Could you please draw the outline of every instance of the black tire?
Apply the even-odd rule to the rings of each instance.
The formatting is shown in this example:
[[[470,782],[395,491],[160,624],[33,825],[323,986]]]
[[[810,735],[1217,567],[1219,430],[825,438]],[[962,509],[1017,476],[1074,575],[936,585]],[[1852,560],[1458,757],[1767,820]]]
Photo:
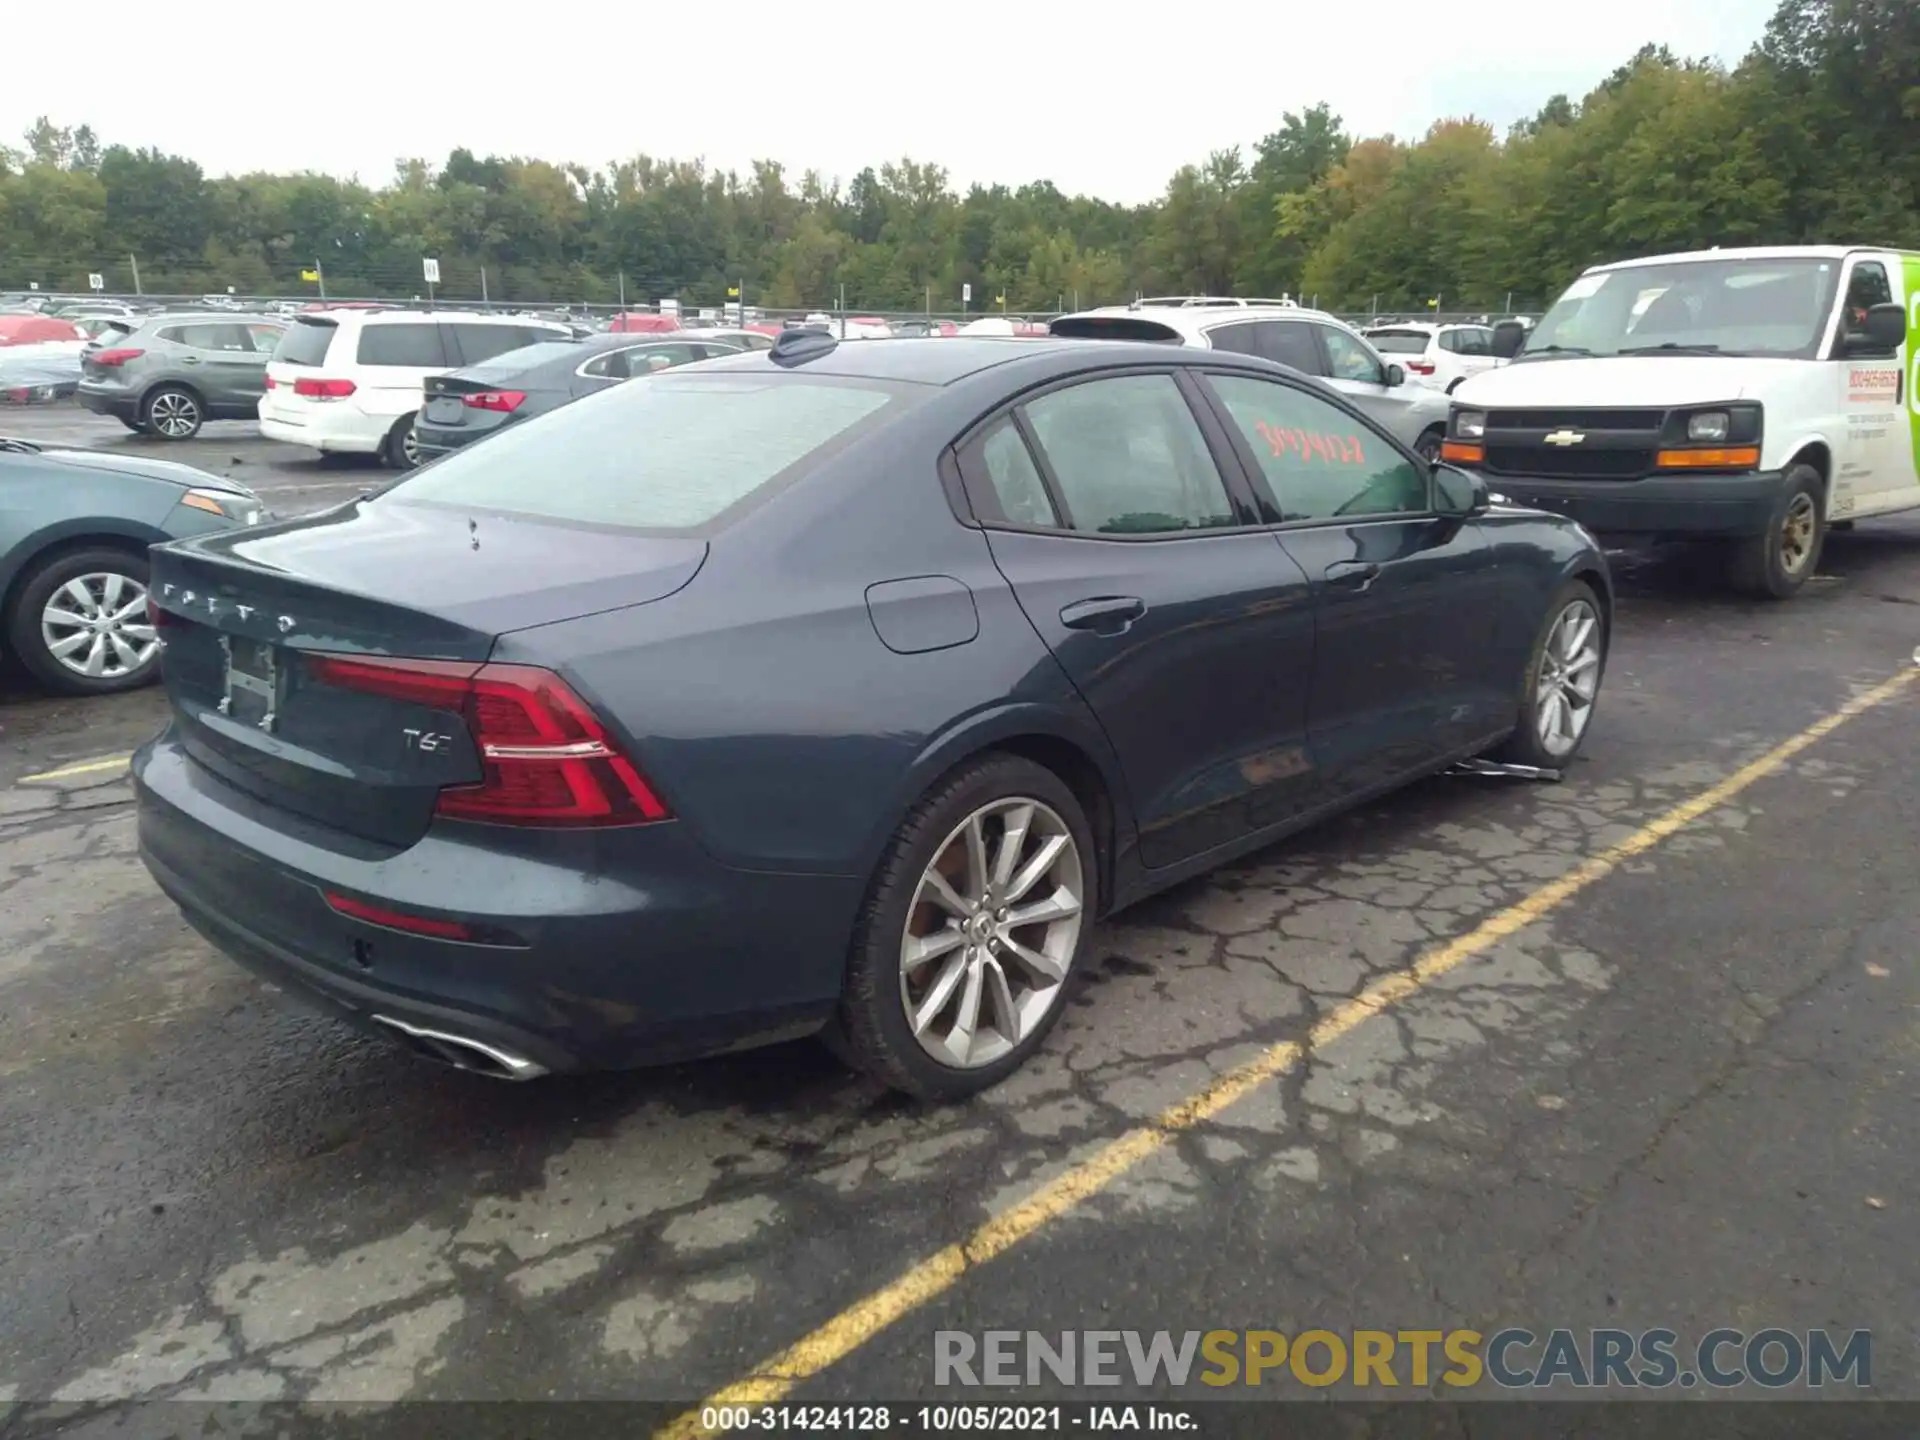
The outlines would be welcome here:
[[[1764,533],[1735,541],[1727,550],[1727,582],[1738,592],[1759,598],[1786,599],[1794,595],[1817,570],[1827,529],[1824,511],[1824,484],[1818,472],[1807,464],[1794,464],[1787,471]]]
[[[1414,445],[1415,452],[1428,464],[1436,463],[1440,458],[1444,432],[1438,427],[1428,429],[1419,436]]]
[[[131,419],[124,416],[116,416],[125,427],[131,432],[138,434],[148,433],[145,421],[138,419]]]
[[[198,394],[184,386],[162,384],[145,397],[140,413],[141,429],[165,441],[182,441],[191,439],[198,435],[205,422],[205,406]]]
[[[381,462],[391,469],[405,471],[416,467],[418,461],[408,457],[408,446],[414,439],[414,427],[416,416],[410,413],[398,419],[383,442],[380,454]]]
[[[1462,376],[1450,382],[1446,388],[1446,393],[1450,396],[1463,384],[1466,377]]]
[[[1504,762],[1561,770],[1574,759],[1590,730],[1591,713],[1600,696],[1610,644],[1609,620],[1595,590],[1583,580],[1570,580],[1559,589],[1548,606],[1523,675],[1516,729],[1493,753],[1491,758]],[[1548,663],[1547,647],[1563,617],[1576,605],[1586,605],[1596,620],[1599,663],[1594,680],[1594,694],[1587,707],[1588,714],[1570,748],[1557,749],[1548,745],[1542,735],[1543,700],[1539,684],[1543,667]]]
[[[150,571],[146,555],[104,546],[62,553],[33,565],[16,592],[12,609],[5,619],[9,648],[27,670],[48,689],[61,694],[82,696],[115,693],[140,688],[159,677],[159,650],[135,672],[91,677],[76,672],[54,655],[43,632],[42,617],[50,601],[69,581],[91,574],[118,574],[145,588]]]
[[[1067,1006],[1080,976],[1098,908],[1099,861],[1084,809],[1069,788],[1050,770],[1020,757],[995,752],[972,760],[942,779],[907,814],[883,856],[854,929],[845,985],[837,1014],[824,1039],[848,1063],[897,1090],[925,1100],[952,1101],[986,1090],[1016,1070],[1042,1043]],[[947,1065],[928,1052],[913,1035],[902,992],[902,944],[921,879],[955,830],[982,807],[1015,797],[1039,801],[1063,821],[1077,851],[1081,876],[1081,908],[1078,934],[1050,1008],[1029,1033],[993,1062],[970,1069]]]

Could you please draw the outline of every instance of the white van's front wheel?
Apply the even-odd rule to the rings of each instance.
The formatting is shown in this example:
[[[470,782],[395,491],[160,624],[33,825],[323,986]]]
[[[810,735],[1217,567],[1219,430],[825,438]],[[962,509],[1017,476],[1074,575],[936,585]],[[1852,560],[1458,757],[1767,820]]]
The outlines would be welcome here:
[[[1788,469],[1765,532],[1735,542],[1728,561],[1728,578],[1734,589],[1762,598],[1783,599],[1792,596],[1815,573],[1825,538],[1824,483],[1819,473],[1807,464],[1795,464]]]

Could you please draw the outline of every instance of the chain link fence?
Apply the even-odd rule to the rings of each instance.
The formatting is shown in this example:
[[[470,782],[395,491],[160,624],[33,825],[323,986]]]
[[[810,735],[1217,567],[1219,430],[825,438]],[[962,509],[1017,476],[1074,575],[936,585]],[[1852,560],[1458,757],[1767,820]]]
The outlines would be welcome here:
[[[543,311],[597,317],[632,311],[657,311],[663,301],[677,302],[680,314],[716,322],[738,311],[742,289],[749,315],[775,321],[816,316],[963,323],[989,315],[1034,322],[1073,308],[1125,302],[1131,296],[1059,296],[1052,306],[1020,310],[926,293],[918,306],[851,292],[823,295],[804,305],[770,306],[751,276],[692,285],[670,283],[658,277],[577,266],[492,265],[456,259],[437,261],[437,280],[429,286],[423,266],[368,265],[355,269],[298,264],[271,266],[250,257],[228,265],[143,259],[136,255],[86,259],[0,254],[0,309],[108,300],[148,307],[217,304],[261,308],[353,301],[408,305]],[[1538,313],[1538,301],[1510,294],[1431,306],[1423,296],[1372,297],[1366,310],[1335,309],[1340,318],[1359,327],[1397,322],[1487,323],[1510,315]],[[1298,297],[1304,308],[1319,308],[1317,295]]]

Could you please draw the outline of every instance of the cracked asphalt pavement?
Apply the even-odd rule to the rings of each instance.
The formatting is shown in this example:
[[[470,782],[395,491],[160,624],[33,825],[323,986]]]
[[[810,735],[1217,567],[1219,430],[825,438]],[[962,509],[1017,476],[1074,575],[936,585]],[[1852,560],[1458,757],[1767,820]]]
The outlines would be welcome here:
[[[0,707],[0,1395],[20,1422],[50,1400],[111,1407],[132,1399],[698,1399],[1261,1048],[1297,1036],[1373,980],[1498,913],[1906,667],[1920,644],[1920,522],[1894,519],[1831,538],[1821,577],[1795,602],[1767,607],[1726,598],[1682,557],[1627,564],[1608,684],[1585,754],[1561,785],[1440,777],[1150,902],[1102,927],[1085,987],[1040,1057],[974,1103],[924,1110],[854,1079],[811,1043],[657,1071],[506,1086],[435,1068],[287,1005],[193,936],[139,867],[126,782],[112,769],[23,784],[22,778],[128,749],[159,722],[154,692],[83,704],[35,698],[9,677]],[[1917,1399],[1914,1223],[1920,1192],[1920,783],[1919,685],[1851,720],[1681,830],[1194,1129],[795,1390],[798,1399],[931,1398],[935,1329],[1667,1327],[1693,1338],[1716,1326],[1871,1329],[1875,1393]],[[219,425],[169,455],[244,479],[286,513],[333,503],[370,478]],[[9,433],[151,447],[72,411],[0,416]]]

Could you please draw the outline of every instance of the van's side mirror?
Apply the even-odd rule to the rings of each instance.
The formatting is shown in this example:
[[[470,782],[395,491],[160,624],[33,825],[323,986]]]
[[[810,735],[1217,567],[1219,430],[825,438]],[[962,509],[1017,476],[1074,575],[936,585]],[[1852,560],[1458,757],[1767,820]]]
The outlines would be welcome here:
[[[1516,320],[1503,320],[1492,326],[1491,352],[1498,358],[1510,359],[1519,353],[1527,338],[1527,327]]]
[[[1491,493],[1485,479],[1475,474],[1437,461],[1433,468],[1435,511],[1443,517],[1462,519],[1483,513],[1491,507]]]
[[[1896,351],[1906,338],[1906,317],[1901,304],[1889,302],[1872,306],[1867,310],[1863,324],[1859,330],[1847,330],[1842,347],[1849,354],[1884,354]]]
[[[1399,387],[1406,383],[1406,373],[1403,367],[1395,362],[1387,365],[1385,372],[1384,384],[1389,388]]]

